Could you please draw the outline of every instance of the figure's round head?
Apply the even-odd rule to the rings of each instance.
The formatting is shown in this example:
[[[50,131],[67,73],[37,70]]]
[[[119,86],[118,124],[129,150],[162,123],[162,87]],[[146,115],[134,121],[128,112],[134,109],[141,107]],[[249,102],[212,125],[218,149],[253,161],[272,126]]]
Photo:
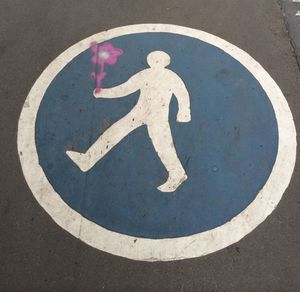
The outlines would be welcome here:
[[[147,57],[147,61],[150,67],[154,68],[161,67],[165,67],[169,65],[171,60],[170,56],[166,53],[162,51],[154,51],[150,53],[149,53]]]

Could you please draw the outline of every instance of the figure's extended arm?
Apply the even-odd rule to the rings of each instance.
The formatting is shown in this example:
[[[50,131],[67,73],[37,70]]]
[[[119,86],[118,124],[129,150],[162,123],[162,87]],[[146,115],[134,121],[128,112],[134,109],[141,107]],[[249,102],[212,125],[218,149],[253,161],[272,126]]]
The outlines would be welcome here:
[[[129,80],[122,84],[111,88],[105,88],[100,90],[102,91],[98,92],[94,91],[93,93],[96,98],[118,98],[129,95],[130,94],[138,90],[139,90],[139,85],[136,76],[132,76]]]
[[[174,94],[176,97],[178,101],[178,107],[179,109],[177,115],[177,121],[180,122],[189,122],[191,121],[190,102],[190,97],[187,89],[183,81],[178,77],[175,84]]]

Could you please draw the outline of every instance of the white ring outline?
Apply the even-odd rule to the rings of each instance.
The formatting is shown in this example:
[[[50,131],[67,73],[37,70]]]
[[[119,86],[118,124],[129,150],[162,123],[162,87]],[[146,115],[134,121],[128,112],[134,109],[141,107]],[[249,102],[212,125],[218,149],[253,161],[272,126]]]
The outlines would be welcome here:
[[[270,75],[264,70],[262,66],[244,51],[217,36],[198,30],[175,25],[163,24],[136,24],[113,29],[96,34],[81,41],[66,50],[50,63],[37,80],[27,96],[19,119],[17,140],[19,157],[25,178],[36,199],[57,224],[82,241],[100,250],[116,255],[136,260],[153,261],[167,261],[198,257],[211,253],[226,247],[240,240],[266,219],[276,207],[280,200],[291,179],[296,159],[296,131],[291,112],[287,102],[280,89]],[[91,41],[102,42],[118,36],[147,32],[165,32],[189,36],[213,45],[219,48],[230,55],[242,64],[259,82],[271,101],[278,122],[278,153],[271,173],[266,183],[249,206],[231,220],[220,226],[207,231],[189,236],[169,239],[154,239],[138,238],[110,231],[88,220],[68,206],[55,191],[46,177],[39,163],[35,142],[35,122],[40,103],[46,90],[56,75],[75,57],[80,53],[89,48]]]

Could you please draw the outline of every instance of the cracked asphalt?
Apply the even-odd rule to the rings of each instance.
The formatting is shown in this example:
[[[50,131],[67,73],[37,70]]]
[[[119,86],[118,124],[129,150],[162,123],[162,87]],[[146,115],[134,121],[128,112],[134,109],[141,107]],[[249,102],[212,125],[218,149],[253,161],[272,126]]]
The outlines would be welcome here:
[[[281,6],[284,19],[286,27],[287,30],[290,38],[291,45],[294,51],[300,69],[300,14],[300,1],[298,0],[279,0],[279,2]]]

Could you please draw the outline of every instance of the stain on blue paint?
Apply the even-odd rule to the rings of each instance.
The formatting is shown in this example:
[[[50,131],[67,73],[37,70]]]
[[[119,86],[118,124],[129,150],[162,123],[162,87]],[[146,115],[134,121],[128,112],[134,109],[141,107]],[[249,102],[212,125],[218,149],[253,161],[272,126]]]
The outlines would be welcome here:
[[[216,47],[192,38],[166,33],[133,34],[110,40],[114,46],[124,49],[124,53],[115,66],[107,66],[107,76],[103,82],[103,87],[109,87],[120,84],[136,73],[147,67],[146,58],[147,54],[155,50],[163,50],[173,58],[169,67],[184,80],[190,94],[192,119],[192,123],[182,124],[176,122],[177,102],[173,97],[170,107],[170,122],[177,153],[189,177],[174,193],[163,193],[155,189],[167,179],[167,173],[155,152],[145,127],[139,128],[127,136],[88,172],[83,174],[64,152],[70,149],[83,152],[112,124],[131,110],[138,98],[138,92],[121,99],[95,99],[92,94],[95,82],[88,76],[93,69],[90,60],[91,54],[90,49],[79,55],[58,74],[47,90],[39,108],[36,124],[36,142],[40,163],[50,183],[68,205],[85,217],[106,228],[113,231],[134,236],[150,238],[169,238],[185,236],[205,231],[220,226],[237,215],[251,203],[270,175],[276,157],[278,144],[278,132],[276,119],[271,103],[258,82],[240,63]]]

